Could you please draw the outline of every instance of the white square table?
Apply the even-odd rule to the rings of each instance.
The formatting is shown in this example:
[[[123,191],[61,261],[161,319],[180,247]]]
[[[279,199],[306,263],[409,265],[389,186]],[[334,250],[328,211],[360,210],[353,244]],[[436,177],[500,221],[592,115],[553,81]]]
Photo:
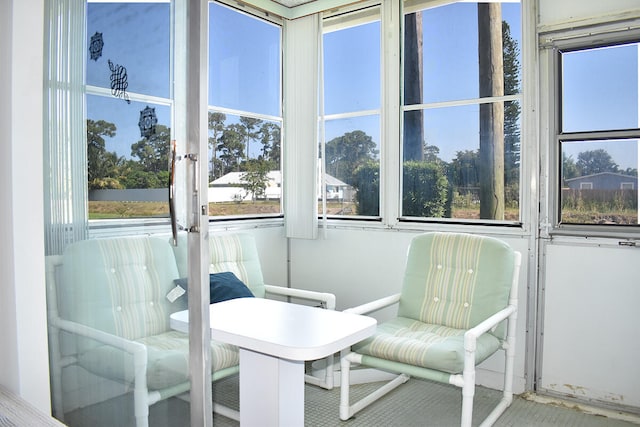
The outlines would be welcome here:
[[[238,346],[240,357],[240,423],[242,427],[267,427],[276,426],[289,427],[304,426],[304,375],[305,361],[320,359],[343,349],[372,335],[375,331],[377,322],[371,317],[260,298],[239,298],[210,305],[211,339]],[[173,329],[188,332],[188,310],[171,314],[169,323]]]

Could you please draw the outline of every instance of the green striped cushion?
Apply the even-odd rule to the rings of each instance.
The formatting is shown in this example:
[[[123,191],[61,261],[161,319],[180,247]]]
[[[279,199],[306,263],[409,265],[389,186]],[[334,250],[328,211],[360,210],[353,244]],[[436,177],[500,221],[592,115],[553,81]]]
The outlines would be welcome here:
[[[132,340],[148,336],[160,334],[169,330],[169,314],[186,308],[180,302],[170,303],[166,298],[167,293],[175,286],[173,280],[178,278],[178,271],[172,249],[166,240],[143,236],[85,240],[69,245],[64,253],[61,301],[63,317]]]
[[[464,361],[464,336],[465,330],[423,323],[412,319],[399,317],[379,325],[374,335],[352,347],[353,351],[361,354],[421,367],[457,374],[462,372]],[[478,339],[476,354],[476,364],[481,362],[495,352],[500,346],[499,340],[490,334],[484,334]]]
[[[149,390],[157,390],[187,382],[189,374],[188,368],[189,348],[188,335],[175,331],[169,331],[161,334],[143,338],[135,341],[146,344],[148,361],[147,372],[147,382]],[[131,355],[109,346],[100,346],[81,354],[78,359],[79,364],[86,369],[101,376],[123,382],[129,383],[133,381],[133,360]],[[212,370],[216,371],[238,365],[239,360],[237,347],[212,340]]]
[[[459,233],[427,233],[415,237],[411,243],[408,255],[398,315],[431,324],[438,324],[457,329],[469,329],[507,305],[511,284],[514,254],[512,249],[503,241],[488,237]],[[500,329],[496,334],[502,335],[504,330]]]
[[[221,235],[210,236],[209,242],[210,256],[211,260],[210,267],[210,273],[231,272],[235,274],[251,291],[257,297],[265,297],[264,284],[259,257],[253,236],[242,233]]]
[[[247,286],[256,297],[264,297],[265,293],[260,261],[253,236],[245,233],[234,233],[230,234],[209,234],[209,248],[210,254],[209,273],[232,272]],[[178,246],[174,247],[179,270],[181,277],[187,277],[188,273],[187,256],[187,240],[186,235],[182,234],[178,236]]]

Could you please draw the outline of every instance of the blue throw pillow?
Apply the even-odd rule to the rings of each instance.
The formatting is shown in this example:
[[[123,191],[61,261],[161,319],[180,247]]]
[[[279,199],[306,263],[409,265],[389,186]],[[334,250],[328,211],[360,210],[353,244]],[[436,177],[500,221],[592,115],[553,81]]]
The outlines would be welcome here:
[[[247,286],[231,272],[222,272],[210,274],[210,303],[215,303],[237,298],[250,297],[255,297]],[[188,285],[186,277],[179,279],[175,279],[174,283],[180,286],[186,290]]]

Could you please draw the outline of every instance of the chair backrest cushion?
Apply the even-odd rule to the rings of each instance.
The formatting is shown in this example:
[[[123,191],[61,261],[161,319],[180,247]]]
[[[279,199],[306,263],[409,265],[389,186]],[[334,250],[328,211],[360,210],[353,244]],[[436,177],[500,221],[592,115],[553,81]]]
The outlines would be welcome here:
[[[251,293],[256,297],[264,297],[265,293],[264,284],[260,261],[254,237],[246,233],[215,234],[209,233],[209,273],[231,272],[250,289]],[[174,249],[181,277],[187,277],[188,273],[187,256],[187,240],[186,235],[182,234],[178,238],[178,245]]]
[[[210,304],[216,303],[238,298],[253,297],[254,295],[246,285],[236,277],[234,273],[226,271],[228,272],[214,273],[209,274],[209,282]],[[174,281],[177,285],[186,290],[188,289],[188,278],[181,278]]]
[[[425,323],[434,324],[460,329],[469,329],[496,312],[507,306],[511,287],[514,264],[514,251],[503,241],[493,238],[462,233],[425,233],[414,238],[410,244],[398,313],[399,316],[415,319]],[[495,334],[501,335],[505,332],[501,327]]]
[[[179,277],[177,267],[171,245],[164,239],[145,236],[136,236],[86,240],[74,243],[67,247],[63,255],[62,278],[58,291],[58,300],[62,317],[132,340],[169,331],[169,314],[187,308],[177,300],[174,304],[166,299],[168,292],[176,285],[172,282]]]

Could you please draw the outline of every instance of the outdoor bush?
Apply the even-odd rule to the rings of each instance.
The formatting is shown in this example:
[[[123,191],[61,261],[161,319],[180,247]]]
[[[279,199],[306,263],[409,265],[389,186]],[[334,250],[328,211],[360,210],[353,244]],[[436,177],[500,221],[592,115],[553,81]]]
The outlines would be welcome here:
[[[440,218],[445,217],[450,210],[450,199],[448,196],[448,181],[442,168],[438,163],[432,162],[409,161],[404,163],[403,168],[403,199],[402,204],[403,208],[402,212],[403,216]]]
[[[451,201],[448,196],[448,181],[441,166],[434,162],[426,162],[410,161],[404,163],[403,172],[403,216],[442,218],[450,214],[450,207]],[[359,215],[370,216],[379,216],[379,164],[375,162],[369,162],[358,167],[354,174],[354,186],[357,190],[356,197],[357,211]]]

